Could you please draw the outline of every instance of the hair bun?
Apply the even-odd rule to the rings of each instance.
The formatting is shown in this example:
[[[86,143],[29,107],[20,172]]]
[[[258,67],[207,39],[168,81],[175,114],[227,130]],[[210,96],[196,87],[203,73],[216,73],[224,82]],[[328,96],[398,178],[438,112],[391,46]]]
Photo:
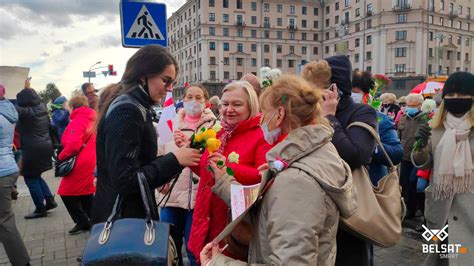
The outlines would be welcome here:
[[[312,90],[306,90],[302,91],[302,96],[306,103],[310,105],[313,105],[317,103],[319,99],[318,95],[317,95],[316,91]]]
[[[331,69],[327,61],[325,60],[313,60],[305,65],[302,71],[301,76],[308,81],[317,86],[319,86],[323,87],[329,85],[331,76]]]

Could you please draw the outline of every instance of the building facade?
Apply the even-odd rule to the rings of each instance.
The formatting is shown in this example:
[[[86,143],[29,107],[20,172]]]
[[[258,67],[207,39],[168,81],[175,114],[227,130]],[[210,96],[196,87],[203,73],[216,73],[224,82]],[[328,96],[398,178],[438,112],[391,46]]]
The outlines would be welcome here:
[[[179,84],[201,82],[212,85],[211,94],[217,94],[222,85],[249,72],[256,74],[261,67],[268,66],[281,69],[285,73],[298,73],[303,65],[310,60],[325,58],[337,54],[348,55],[355,69],[390,75],[394,80],[393,89],[404,89],[411,86],[410,79],[415,84],[429,75],[447,75],[456,71],[473,71],[474,63],[471,58],[474,53],[474,39],[472,11],[474,4],[473,0],[334,0],[323,1],[299,0],[294,1],[268,0],[189,0],[168,19],[168,47],[179,63]]]

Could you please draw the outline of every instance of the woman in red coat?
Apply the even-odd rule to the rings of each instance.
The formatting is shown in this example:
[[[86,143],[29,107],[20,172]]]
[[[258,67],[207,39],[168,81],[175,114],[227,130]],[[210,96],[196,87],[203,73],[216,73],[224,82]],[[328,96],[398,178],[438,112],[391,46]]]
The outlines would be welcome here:
[[[228,219],[229,207],[216,195],[210,190],[215,182],[214,178],[207,168],[209,161],[224,161],[228,167],[234,171],[235,178],[243,185],[253,185],[261,182],[261,177],[257,168],[266,162],[265,155],[272,148],[265,140],[260,125],[260,118],[257,95],[248,82],[244,81],[238,81],[227,85],[224,89],[221,101],[222,128],[217,135],[222,143],[218,151],[209,156],[208,150],[203,154],[199,167],[191,167],[191,170],[200,176],[200,180],[197,194],[189,243],[188,247],[197,259],[205,244],[213,240],[227,225]],[[226,161],[228,155],[233,152],[239,154],[239,163],[233,163]],[[178,132],[174,134],[178,147],[186,141],[182,133]]]
[[[62,178],[58,189],[58,193],[61,197],[71,217],[76,224],[74,228],[69,231],[71,235],[79,233],[90,228],[90,221],[92,202],[96,189],[93,183],[94,179],[93,173],[96,163],[96,139],[95,132],[96,112],[92,109],[88,107],[88,102],[86,96],[75,96],[69,102],[69,106],[72,110],[70,117],[71,121],[66,128],[61,141],[64,148],[59,155],[59,160],[65,160],[73,156],[77,155],[74,167],[70,173]]]

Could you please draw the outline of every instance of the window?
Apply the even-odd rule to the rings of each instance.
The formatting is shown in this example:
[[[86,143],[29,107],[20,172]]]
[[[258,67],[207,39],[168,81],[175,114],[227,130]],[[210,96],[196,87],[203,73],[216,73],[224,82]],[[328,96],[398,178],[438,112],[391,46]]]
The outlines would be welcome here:
[[[243,30],[241,29],[237,29],[237,33],[238,37],[243,37]]]
[[[366,44],[371,44],[372,43],[372,39],[370,35],[366,37]]]
[[[444,18],[442,17],[440,17],[440,25],[443,26],[444,24]]]
[[[230,79],[230,75],[228,71],[224,71],[224,78],[225,80],[229,80]]]
[[[307,52],[307,47],[306,46],[302,46],[301,48],[301,52],[302,54],[306,54]]]
[[[229,0],[223,0],[223,8],[228,8],[229,6]]]
[[[462,29],[462,22],[461,21],[457,21],[458,26],[457,27],[458,29]]]
[[[396,19],[396,23],[406,23],[407,19],[407,15],[405,14],[397,14]]]
[[[372,59],[371,56],[372,55],[371,51],[367,51],[366,54],[366,60],[371,60]]]
[[[257,24],[257,17],[255,16],[251,16],[251,24]]]
[[[288,67],[293,68],[294,66],[294,60],[288,60]]]
[[[209,7],[214,7],[215,5],[215,1],[213,0],[209,0]]]
[[[243,43],[237,43],[237,51],[239,52],[243,52]]]
[[[295,14],[295,6],[290,6],[289,13],[291,14]]]
[[[454,10],[454,5],[455,4],[451,3],[449,5],[449,11],[451,14]]]
[[[355,26],[355,32],[359,32],[360,30],[360,23],[356,23]]]
[[[373,12],[373,4],[367,4],[367,13],[368,13],[372,14]]]
[[[326,14],[329,14],[330,12],[330,6],[328,6],[330,5],[326,6]]]
[[[256,58],[252,58],[251,61],[251,66],[256,66],[257,64],[257,59]]]
[[[277,31],[277,39],[283,39],[282,33],[283,35],[282,31]]]
[[[303,15],[307,15],[307,7],[303,6],[302,9],[302,13]]]
[[[251,50],[252,52],[256,52],[257,50],[257,44],[253,43],[251,45]]]
[[[329,33],[330,32],[326,32],[325,35],[325,39],[328,40],[329,40],[329,36],[330,38]]]
[[[460,45],[461,45],[462,41],[461,42],[461,38],[459,35],[457,39],[457,44]]]
[[[354,62],[357,63],[359,62],[359,55],[357,52],[354,56]]]
[[[470,60],[469,53],[465,53],[465,61],[469,62],[470,61],[469,58]]]
[[[237,72],[237,78],[239,81],[242,77],[243,73],[241,72]]]
[[[336,2],[335,5],[335,9],[336,11],[339,10],[339,2]]]
[[[404,31],[396,31],[396,40],[406,40],[407,31],[406,30]]]
[[[440,0],[440,7],[441,5],[440,9],[443,10],[444,10],[445,6],[445,4],[444,0]]]
[[[429,15],[429,24],[433,24],[433,16],[431,15]]]
[[[290,40],[294,40],[295,38],[295,33],[293,32],[289,32],[289,38]]]
[[[268,3],[264,3],[264,12],[270,12],[270,4]]]
[[[329,52],[329,46],[325,46],[325,54],[328,54]]]
[[[215,42],[210,42],[210,50],[215,50]]]
[[[433,57],[433,48],[429,48],[429,57]]]
[[[281,59],[277,59],[277,67],[281,68],[282,66],[282,60]]]
[[[313,34],[313,41],[319,41],[319,35],[317,34]]]
[[[428,74],[432,74],[433,73],[432,70],[432,66],[430,63],[428,66]]]
[[[470,43],[469,38],[466,38],[465,43],[466,46],[469,46]]]
[[[216,65],[216,58],[214,57],[210,57],[210,65]]]
[[[463,9],[462,5],[459,5],[458,8],[458,14],[461,15],[462,15],[462,9]]]
[[[210,80],[216,80],[216,72],[214,71],[210,71]]]
[[[229,57],[224,57],[223,60],[223,64],[225,65],[229,65],[230,59],[229,61]]]
[[[229,22],[229,15],[227,14],[223,14],[223,22]]]
[[[453,26],[453,21],[454,20],[450,19],[449,20],[448,26],[452,28]]]
[[[318,16],[319,14],[319,9],[317,8],[313,8],[313,14],[314,16]]]
[[[429,34],[429,40],[432,41],[433,41],[434,34],[432,34],[434,33],[430,31]]]
[[[360,45],[360,38],[356,38],[355,41],[355,47],[359,47]]]
[[[223,36],[229,36],[229,28],[223,28]]]
[[[325,26],[328,27],[329,27],[330,21],[330,19],[326,19]]]
[[[264,38],[268,39],[269,37],[270,39],[270,31],[269,30],[265,30],[264,33]]]
[[[210,36],[215,36],[215,27],[211,27],[210,26],[209,31]]]
[[[302,35],[302,40],[307,40],[307,34],[306,33],[302,33],[301,37]]]
[[[277,53],[282,53],[282,45],[277,45]]]
[[[313,47],[313,54],[316,55],[317,55],[319,51],[318,52],[318,47]]]
[[[317,21],[313,21],[313,26],[314,28],[318,28],[319,26],[319,22]]]
[[[355,17],[359,17],[360,15],[360,8],[356,8],[355,11]]]
[[[251,30],[251,37],[253,38],[257,38],[257,31],[255,30]]]
[[[336,25],[339,24],[339,16],[335,16],[335,23]]]
[[[457,52],[457,60],[460,61],[461,59],[461,52]]]
[[[236,58],[237,64],[237,66],[242,66],[243,64],[243,58]]]
[[[406,69],[405,70],[406,66],[405,64],[395,64],[395,72],[398,73],[405,73]]]
[[[348,7],[350,4],[350,0],[345,0],[345,7]]]
[[[268,66],[266,67],[270,66],[270,60],[268,59],[264,59],[264,66]]]
[[[395,48],[395,57],[406,57],[406,47],[401,47],[403,48]]]
[[[290,54],[294,54],[294,46],[289,46],[289,52]]]
[[[372,22],[371,24],[372,20],[368,20],[366,21],[367,23],[367,29],[373,28],[372,27]]]
[[[282,18],[277,18],[277,26],[282,26]]]
[[[451,44],[452,44],[452,35],[448,35],[448,43]]]
[[[305,28],[307,27],[307,21],[306,20],[302,20],[302,27]]]
[[[236,8],[238,9],[242,9],[242,0],[236,0]]]
[[[251,2],[251,10],[253,11],[257,11],[257,3],[255,2]]]
[[[371,66],[367,66],[366,69],[366,71],[370,73],[372,68]]]
[[[264,53],[269,53],[270,51],[270,45],[266,44],[265,46],[264,44]]]
[[[229,43],[225,42],[227,43],[223,43],[223,50],[225,51],[229,51]]]
[[[277,11],[278,13],[282,13],[283,11],[283,5],[281,4],[277,4]]]
[[[214,20],[215,22],[215,13],[209,13],[209,21],[213,22]]]

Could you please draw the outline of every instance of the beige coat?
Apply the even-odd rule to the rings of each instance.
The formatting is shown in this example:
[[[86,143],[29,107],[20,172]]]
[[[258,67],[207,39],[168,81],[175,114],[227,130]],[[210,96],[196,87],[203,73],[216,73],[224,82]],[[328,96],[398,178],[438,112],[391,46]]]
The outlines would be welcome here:
[[[198,187],[198,183],[194,184],[192,180],[194,176],[198,181],[200,177],[195,174],[186,166],[181,173],[172,191],[169,199],[165,207],[175,207],[191,210],[194,209],[195,201]],[[210,109],[205,109],[201,115],[201,119],[198,125],[201,125],[199,129],[203,127],[208,128],[212,126],[216,118]],[[178,148],[173,141],[166,143],[162,143],[158,137],[158,156],[166,154],[174,151]],[[178,113],[174,124],[176,124],[178,129],[189,128],[184,121],[184,109],[181,109]],[[183,131],[183,133],[191,138],[192,132],[188,131]],[[158,192],[158,202],[160,202],[164,195]],[[164,207],[162,202],[160,207]]]
[[[449,260],[449,265],[472,265],[474,258],[474,193],[468,193],[458,194],[451,198],[442,200],[435,200],[432,196],[432,192],[429,185],[425,192],[426,197],[425,204],[425,210],[426,226],[430,229],[440,229],[444,227],[446,223],[449,225],[448,232],[448,242],[452,244],[460,244],[469,250],[467,254],[459,254],[456,259]],[[416,165],[424,165],[421,169],[433,169],[437,172],[438,165],[433,165],[433,154],[445,130],[444,129],[433,129],[429,143],[425,148],[413,154]],[[430,254],[425,261],[425,265],[448,265],[448,260],[444,259],[440,260],[438,254]],[[471,131],[469,138],[471,154],[474,159],[474,133]]]
[[[331,142],[333,130],[320,124],[316,126],[307,126],[293,130],[284,141],[280,143],[267,153],[267,162],[274,162],[278,157],[289,163],[289,167],[276,175],[274,182],[254,211],[250,212],[253,231],[253,237],[250,244],[248,262],[252,265],[261,264],[284,265],[334,265],[336,253],[336,235],[340,215],[347,217],[353,214],[356,208],[355,195],[350,168],[339,156],[337,151]],[[212,265],[228,265],[247,264],[239,261],[233,261],[222,254],[212,260]],[[228,191],[229,183],[225,184],[219,181],[213,189],[216,193],[225,194],[223,200],[229,202]]]

